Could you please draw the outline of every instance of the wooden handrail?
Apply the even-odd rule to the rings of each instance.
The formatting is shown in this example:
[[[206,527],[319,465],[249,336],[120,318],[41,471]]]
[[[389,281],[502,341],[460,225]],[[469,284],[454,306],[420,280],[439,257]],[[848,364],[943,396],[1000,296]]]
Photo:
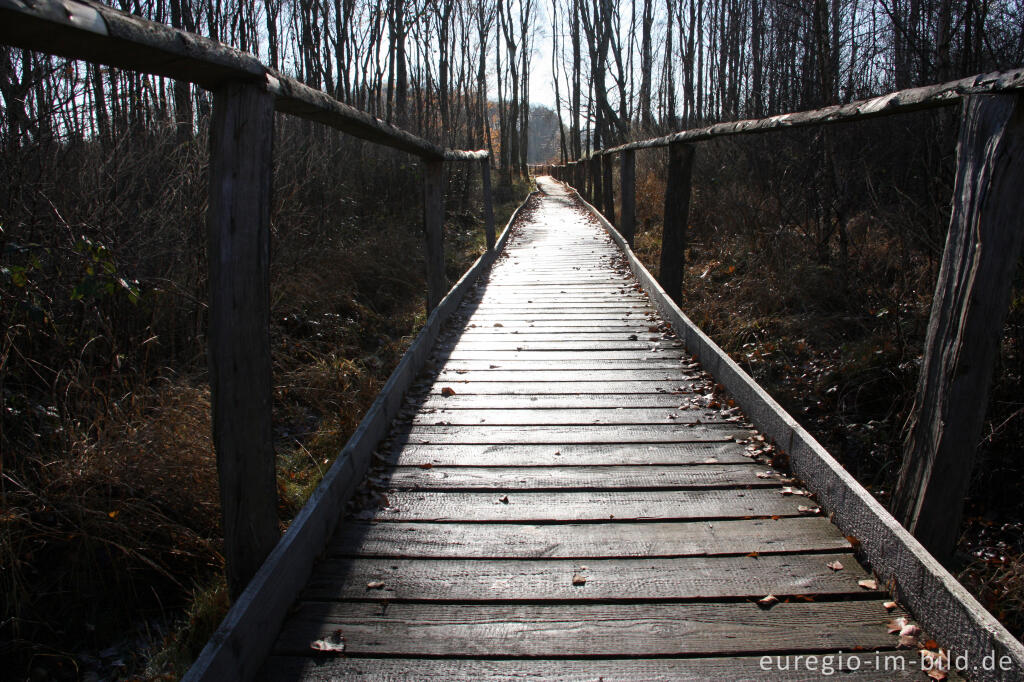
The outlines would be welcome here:
[[[954,81],[896,91],[880,96],[814,110],[786,113],[764,118],[719,123],[708,126],[680,131],[664,136],[636,141],[593,152],[591,156],[619,153],[625,151],[666,147],[675,142],[695,142],[724,137],[819,125],[842,123],[959,104],[965,98],[972,95],[1018,92],[1024,90],[1024,67],[1011,70],[975,75]]]
[[[252,55],[204,37],[131,15],[88,0],[0,0],[0,43],[75,59],[80,59],[190,82],[212,91],[229,82],[245,82],[264,87],[275,96],[275,110],[330,126],[358,138],[407,152],[428,160],[477,160],[488,156],[487,150],[471,151],[446,149],[344,103],[319,90],[312,88],[265,65]]]

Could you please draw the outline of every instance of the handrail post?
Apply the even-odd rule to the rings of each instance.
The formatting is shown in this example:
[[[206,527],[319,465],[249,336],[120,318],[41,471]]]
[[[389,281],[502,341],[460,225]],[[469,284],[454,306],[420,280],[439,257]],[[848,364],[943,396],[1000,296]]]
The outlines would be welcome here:
[[[678,303],[681,301],[683,276],[685,264],[686,234],[690,201],[692,168],[695,151],[694,145],[680,142],[671,142],[669,146],[668,176],[665,193],[662,244],[660,259],[659,282],[669,296]]]
[[[620,232],[632,248],[634,244],[635,228],[635,151],[626,149],[621,156],[620,180],[621,194],[621,207]]]
[[[603,195],[602,199],[604,216],[613,226],[616,222],[615,217],[613,175],[613,154],[606,153],[601,155],[603,179],[602,185],[603,189]]]
[[[494,251],[496,241],[493,206],[493,198],[491,185],[490,168],[490,160],[487,156],[480,160],[482,177],[483,208],[484,212],[486,242],[488,251]]]
[[[424,175],[424,216],[425,258],[427,285],[427,300],[426,307],[428,315],[437,306],[447,291],[443,246],[444,199],[442,190],[444,165],[442,160],[425,159],[423,163]]]
[[[589,198],[589,202],[596,207],[600,206],[600,202],[602,195],[602,185],[601,158],[595,154],[589,161],[589,168],[591,177],[591,181]]]
[[[269,272],[274,97],[264,89],[251,84],[229,83],[215,91],[210,136],[208,231],[209,302],[208,351],[214,448],[216,452],[222,512],[227,580],[231,598],[238,596],[278,541],[277,491],[271,415],[272,403],[272,372],[269,329],[270,315]]]
[[[1021,226],[1024,204],[1024,95],[975,95],[964,100],[957,152],[957,165],[950,225],[932,304],[918,386],[894,502],[897,517],[940,561],[949,558],[959,536],[964,499],[967,495],[977,446],[981,437],[992,378],[1024,234]]]

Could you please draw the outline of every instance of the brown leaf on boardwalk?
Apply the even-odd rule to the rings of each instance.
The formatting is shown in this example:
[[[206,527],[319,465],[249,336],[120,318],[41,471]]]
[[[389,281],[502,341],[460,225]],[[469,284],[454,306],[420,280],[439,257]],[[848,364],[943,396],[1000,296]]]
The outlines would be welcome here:
[[[419,465],[419,468],[424,469],[430,469],[433,467],[433,463],[427,462]]]
[[[897,603],[894,601],[888,601],[883,604],[884,608],[891,611],[897,607]]]
[[[797,509],[799,513],[807,515],[816,515],[821,513],[821,509],[818,507],[814,507],[803,505],[799,505]]]
[[[586,576],[579,573],[574,573],[572,580],[572,584],[575,586],[582,586],[586,584],[587,580]]]
[[[507,495],[504,495],[498,499],[499,502],[503,504],[509,504],[509,499]]]
[[[900,632],[908,623],[907,619],[904,616],[888,621],[887,626],[887,630],[889,634],[895,634]]]
[[[502,324],[503,323],[497,322],[492,326],[497,327],[501,327],[505,326]]]
[[[861,541],[853,535],[849,535],[844,537],[850,544],[853,549],[856,550],[861,546]]]
[[[367,589],[383,589],[386,584],[382,581],[371,581],[366,584]]]
[[[863,588],[869,590],[878,590],[877,582],[873,579],[863,579],[858,581],[858,585]]]
[[[441,392],[443,396],[450,397],[450,396],[454,396],[456,394],[455,390],[450,387],[444,387]]]
[[[825,565],[833,571],[839,571],[844,569],[843,565],[840,561],[836,560],[837,561],[830,562]]]
[[[340,628],[328,636],[322,639],[311,641],[310,648],[317,651],[332,653],[344,653],[345,649],[345,639]]]
[[[764,609],[768,609],[779,603],[779,599],[773,595],[769,594],[762,598],[757,601],[757,603],[760,607]]]

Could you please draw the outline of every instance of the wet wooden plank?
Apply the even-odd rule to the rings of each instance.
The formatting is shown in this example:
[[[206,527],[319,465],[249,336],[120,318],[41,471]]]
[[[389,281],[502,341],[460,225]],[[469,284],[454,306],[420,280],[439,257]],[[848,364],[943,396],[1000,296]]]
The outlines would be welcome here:
[[[606,425],[550,427],[546,426],[480,426],[476,427],[454,426],[407,426],[396,428],[394,437],[397,442],[447,444],[514,444],[543,443],[558,444],[621,443],[631,444],[732,438],[741,439],[749,437],[753,431],[726,424],[659,424],[640,427],[625,425]]]
[[[772,656],[765,662],[760,655],[740,657],[697,658],[561,659],[473,659],[310,657],[271,656],[265,667],[263,680],[304,679],[314,682],[342,679],[388,679],[447,680],[456,679],[502,680],[537,679],[556,681],[643,680],[647,682],[705,682],[709,680],[770,680],[781,682],[819,682],[825,674],[837,674],[844,680],[920,680],[921,674],[918,653],[906,651],[887,651],[851,654],[848,649],[816,655],[813,664],[808,665],[806,655],[797,670],[792,657]]]
[[[651,557],[735,555],[849,550],[850,544],[824,517],[781,517],[772,519],[676,522],[632,522],[589,524],[446,523],[364,522],[352,521],[344,525],[328,545],[328,554],[418,558],[604,558],[612,551],[621,558]]]
[[[812,597],[867,594],[857,581],[871,577],[850,553],[768,555],[753,557],[698,557],[641,559],[537,560],[479,560],[334,558],[319,564],[301,599],[322,601],[339,600],[389,601],[394,600],[443,601],[529,601],[698,600],[760,598],[772,593],[781,599],[800,595]],[[586,577],[585,584],[573,585],[574,574]],[[828,567],[838,561],[843,568],[837,571]],[[368,583],[384,583],[381,588],[367,588]]]
[[[781,485],[776,475],[767,476],[768,472],[775,472],[770,467],[751,464],[737,464],[657,466],[554,466],[536,467],[522,466],[488,467],[457,466],[405,467],[390,468],[378,474],[379,484],[393,490],[488,490],[493,491],[526,490],[534,491],[575,490],[645,489],[649,490],[724,487],[776,487]]]
[[[387,494],[387,507],[364,509],[356,515],[360,518],[381,521],[476,522],[495,522],[524,523],[601,521],[725,519],[782,516],[804,516],[799,507],[815,507],[813,502],[800,495],[782,495],[778,489],[694,489],[681,490],[537,492],[527,491],[487,492],[452,492],[392,491]]]
[[[894,616],[877,601],[802,603],[780,603],[768,611],[751,602],[704,604],[493,604],[391,603],[385,608],[373,603],[300,602],[283,629],[274,649],[275,654],[310,654],[310,643],[341,630],[345,639],[347,655],[560,657],[569,652],[575,656],[721,655],[730,653],[831,651],[840,648],[891,648],[898,637],[887,632],[885,623]]]
[[[710,439],[718,434],[704,431],[701,435],[709,439],[703,442],[631,444],[590,444],[584,445],[562,444],[408,444],[387,453],[384,460],[400,465],[417,466],[425,464],[459,466],[482,466],[605,465],[648,465],[663,464],[670,465],[704,463],[749,463],[750,459],[744,456],[743,446],[728,438]]]

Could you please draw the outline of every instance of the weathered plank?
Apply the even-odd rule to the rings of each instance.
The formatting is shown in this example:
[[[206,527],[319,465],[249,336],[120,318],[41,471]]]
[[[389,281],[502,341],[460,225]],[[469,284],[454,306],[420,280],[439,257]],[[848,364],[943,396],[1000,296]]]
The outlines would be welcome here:
[[[621,558],[735,555],[849,550],[851,544],[823,517],[781,517],[773,519],[676,522],[622,522],[595,524],[531,524],[497,523],[349,522],[342,527],[328,546],[328,554],[351,556],[426,558],[557,558],[586,559],[607,557],[610,551]]]
[[[682,396],[666,393],[653,393],[616,394],[526,395],[469,395],[459,394],[451,396],[432,394],[414,404],[418,407],[427,410],[498,409],[510,410],[515,409],[555,409],[570,408],[587,409],[678,408],[692,396]]]
[[[721,412],[704,408],[695,409],[617,408],[570,409],[464,409],[451,411],[443,409],[432,412],[418,412],[412,420],[413,425],[426,425],[476,426],[485,424],[490,426],[521,425],[580,425],[603,424],[624,425],[647,424],[684,424],[718,422],[724,421]]]
[[[684,358],[662,358],[655,356],[649,359],[579,359],[545,360],[513,359],[504,360],[497,364],[494,360],[478,359],[459,359],[437,360],[443,363],[438,371],[438,377],[442,379],[472,371],[491,371],[500,369],[505,371],[570,370],[613,370],[656,369],[675,370],[680,374],[679,378],[694,379],[698,376],[689,367],[689,360]]]
[[[990,386],[1024,237],[1021,218],[1024,208],[1024,95],[975,96],[966,100],[957,151],[957,172],[950,225],[933,301],[912,420],[894,501],[897,515],[921,543],[940,559],[949,558],[960,536],[963,502],[968,493],[977,445],[981,439]]]
[[[831,651],[841,647],[862,649],[891,648],[898,638],[887,632],[885,623],[894,616],[878,600],[810,603],[780,603],[768,611],[751,602],[707,604],[576,604],[568,605],[522,604],[501,605],[475,604],[391,603],[385,608],[373,603],[299,602],[276,643],[275,654],[311,653],[310,643],[342,630],[348,655],[561,657],[570,651],[573,656],[619,656],[747,654],[764,652]]]
[[[392,468],[379,472],[375,480],[389,490],[450,491],[460,490],[519,491],[592,490],[631,489],[635,490],[686,489],[721,487],[777,487],[781,485],[773,469],[751,463],[746,465],[728,464],[697,464],[686,466],[645,465],[641,466],[433,466],[428,469],[407,466]]]
[[[314,682],[343,679],[388,679],[444,680],[461,679],[500,680],[539,679],[557,681],[643,680],[647,682],[667,682],[721,680],[751,682],[769,679],[780,682],[820,682],[821,678],[841,674],[842,680],[920,680],[921,674],[918,652],[888,651],[850,653],[848,649],[814,655],[770,656],[766,660],[760,655],[745,657],[734,656],[713,658],[543,659],[479,659],[310,657],[270,656],[264,672],[264,680],[302,679]]]
[[[690,392],[693,388],[693,382],[685,380],[674,381],[660,380],[648,380],[623,381],[607,380],[586,382],[572,381],[541,381],[490,381],[478,380],[471,382],[464,380],[464,375],[460,375],[460,379],[456,381],[441,380],[429,387],[431,393],[441,394],[444,388],[452,388],[456,394],[473,394],[484,395],[489,394],[522,395],[600,393],[606,394],[659,393],[682,395]]]
[[[665,442],[670,443],[707,440],[743,439],[752,436],[752,431],[727,423],[713,424],[668,424],[646,425],[642,427],[628,425],[554,426],[491,426],[483,425],[475,427],[455,426],[399,426],[394,433],[395,440],[407,443],[459,444],[558,444],[625,443],[632,444]]]
[[[209,206],[207,221],[210,312],[209,316],[208,349],[214,447],[216,451],[225,544],[225,560],[230,596],[236,599],[278,541],[277,494],[271,413],[273,401],[269,328],[270,314],[270,220],[273,132],[273,97],[254,85],[231,83],[215,91],[210,138]]]
[[[319,564],[301,599],[323,601],[337,600],[390,601],[394,600],[487,602],[552,600],[565,602],[629,600],[703,600],[759,598],[772,594],[780,598],[799,595],[814,597],[869,594],[857,582],[870,576],[850,553],[789,554],[748,557],[703,557],[636,559],[542,560],[480,560],[333,558]],[[572,584],[574,573],[587,578],[583,585]],[[827,565],[838,561],[844,568],[835,571]],[[384,583],[381,588],[368,588],[367,583]]]
[[[723,434],[704,432],[699,435],[706,439],[702,442],[673,443],[560,445],[526,444],[507,445],[409,444],[395,449],[385,455],[385,460],[398,465],[419,466],[423,464],[461,466],[505,466],[510,465],[533,466],[556,465],[608,465],[726,463],[746,463],[750,461],[744,454],[744,447]]]

